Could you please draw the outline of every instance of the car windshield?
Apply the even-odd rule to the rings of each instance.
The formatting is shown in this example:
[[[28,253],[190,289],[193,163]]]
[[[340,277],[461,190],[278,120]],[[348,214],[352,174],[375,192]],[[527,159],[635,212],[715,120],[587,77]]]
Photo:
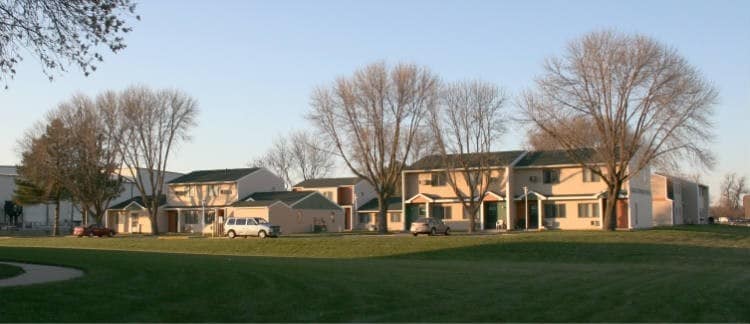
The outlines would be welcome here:
[[[256,220],[258,224],[268,224],[268,221],[262,218],[255,218],[255,220]]]

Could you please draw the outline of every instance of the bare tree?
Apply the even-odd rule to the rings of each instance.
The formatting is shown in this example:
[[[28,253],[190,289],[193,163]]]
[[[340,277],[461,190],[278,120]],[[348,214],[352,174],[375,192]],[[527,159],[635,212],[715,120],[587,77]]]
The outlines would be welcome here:
[[[119,147],[123,160],[124,165],[134,173],[134,183],[142,197],[151,221],[153,234],[158,234],[158,223],[156,219],[159,208],[159,198],[163,193],[166,169],[171,155],[180,142],[189,140],[189,132],[196,124],[196,116],[198,112],[197,101],[179,90],[161,90],[155,91],[145,87],[131,87],[119,94],[116,107],[110,110],[110,119],[120,119],[119,130],[114,133],[120,134]]]
[[[284,180],[285,186],[290,189],[293,184],[292,171],[293,160],[292,162],[292,150],[287,138],[283,136],[279,136],[274,139],[271,148],[263,155],[253,160],[250,164],[255,167],[265,167],[269,169]]]
[[[732,172],[725,175],[721,184],[720,191],[720,205],[723,207],[733,211],[739,211],[742,205],[742,197],[746,194],[750,193],[750,189],[748,189],[747,180],[746,176],[741,176],[736,173]]]
[[[508,98],[500,87],[483,81],[469,81],[450,84],[442,91],[441,104],[430,110],[430,122],[438,151],[442,156],[447,181],[469,215],[469,233],[475,230],[476,218],[482,202],[490,187],[493,171],[497,173],[497,165],[491,153],[493,146],[504,132],[503,121],[503,109]]]
[[[397,192],[401,173],[406,163],[414,153],[413,145],[419,129],[424,124],[423,119],[427,111],[437,104],[439,83],[438,77],[426,68],[410,64],[401,64],[391,67],[383,63],[375,63],[358,70],[350,77],[340,77],[331,86],[316,88],[311,97],[313,111],[309,117],[352,172],[357,176],[367,181],[375,188],[379,204],[377,226],[380,233],[387,232],[386,212],[388,199]]]
[[[84,95],[77,95],[60,105],[54,113],[69,131],[70,137],[70,145],[67,151],[70,163],[66,171],[65,186],[73,200],[79,204],[84,225],[86,225],[89,217],[89,211],[93,211],[95,222],[101,223],[102,218],[112,199],[116,198],[121,191],[122,178],[117,172],[121,165],[121,160],[114,125],[108,125],[109,120],[106,116],[106,111],[111,105],[112,93],[105,93],[94,100]]]
[[[611,31],[592,32],[570,43],[565,54],[560,58],[553,58],[546,61],[543,75],[536,80],[537,90],[524,93],[520,104],[531,123],[557,141],[561,147],[569,150],[569,156],[584,167],[601,176],[607,185],[607,199],[604,220],[607,228],[613,230],[616,226],[615,208],[621,188],[626,181],[655,162],[667,163],[680,160],[689,160],[697,165],[712,167],[714,158],[708,148],[712,135],[713,126],[710,119],[717,92],[688,62],[673,49],[645,36],[623,34]],[[591,150],[575,150],[590,144],[574,135],[577,124],[569,122],[578,118],[588,120],[598,139],[594,146],[596,154],[593,158],[585,153]],[[605,168],[597,168],[594,163],[600,161],[605,164]]]
[[[117,52],[125,48],[123,35],[131,31],[126,18],[134,15],[136,5],[130,0],[80,0],[76,1],[60,0],[18,0],[0,2],[0,74],[0,78],[4,80],[15,75],[17,64],[23,59],[22,52],[27,51],[35,55],[42,64],[43,70],[51,81],[54,71],[65,71],[67,65],[75,64],[87,75],[96,69],[96,63],[104,60],[99,48],[101,44],[113,52]]]
[[[300,130],[290,134],[290,149],[293,165],[293,169],[298,179],[307,180],[323,177],[330,173],[335,165],[333,152],[324,148],[324,142],[318,137],[308,131]]]
[[[271,147],[262,156],[254,158],[248,165],[255,167],[265,167],[271,170],[283,179],[287,188],[291,188],[297,181],[319,178],[327,175],[334,167],[334,154],[329,150],[323,148],[323,141],[319,138],[304,130],[301,130],[293,132],[286,136],[280,136],[275,138]]]
[[[535,151],[552,150],[561,150],[565,149],[556,138],[532,124],[527,129],[525,146],[527,150]],[[571,124],[569,136],[576,136],[576,142],[584,143],[583,148],[587,148],[596,147],[598,138],[595,130],[590,127],[591,122],[584,118],[579,117],[565,122],[565,124]],[[550,128],[555,128],[557,125],[549,125]]]

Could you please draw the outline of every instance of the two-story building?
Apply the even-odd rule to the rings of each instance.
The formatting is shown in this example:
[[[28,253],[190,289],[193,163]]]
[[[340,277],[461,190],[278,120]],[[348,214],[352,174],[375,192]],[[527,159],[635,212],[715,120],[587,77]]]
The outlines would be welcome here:
[[[653,173],[651,177],[653,224],[655,226],[662,226],[686,224],[708,224],[709,198],[708,186],[686,179],[661,173]]]
[[[534,152],[520,151],[494,152],[488,191],[483,200],[477,216],[478,229],[494,229],[500,227],[511,229],[601,229],[605,226],[603,218],[607,186],[597,174],[578,164],[563,150]],[[403,190],[405,199],[402,207],[405,212],[404,230],[408,229],[410,222],[418,217],[441,217],[452,229],[461,230],[468,229],[469,215],[448,180],[446,172],[452,172],[458,188],[464,192],[469,191],[460,171],[445,170],[441,156],[428,156],[414,163],[403,173]],[[617,227],[623,229],[651,227],[651,198],[649,178],[650,171],[646,169],[635,175],[623,185],[617,208]],[[596,167],[596,161],[591,161],[590,165]]]
[[[372,185],[365,180],[358,177],[345,177],[341,178],[321,178],[305,180],[291,187],[293,191],[305,191],[309,190],[319,192],[323,195],[343,208],[344,212],[344,230],[370,229],[374,221],[369,215],[373,199],[376,201],[376,192]],[[364,206],[369,206],[364,210],[360,209]],[[394,220],[399,220],[399,217],[394,216]]]
[[[466,194],[470,191],[462,172],[446,170],[442,156],[428,156],[413,163],[408,169],[403,172],[402,183],[404,219],[403,230],[408,230],[410,223],[420,217],[434,217],[441,218],[453,230],[467,230],[469,226],[469,215],[459,197],[449,183],[447,172],[452,172],[452,177],[456,182],[456,186]],[[492,165],[487,194],[482,201],[477,221],[479,229],[496,228],[498,219],[506,219],[514,207],[507,202],[511,188],[512,166],[523,157],[524,151],[492,152]]]
[[[311,191],[293,193],[288,191],[283,191],[284,185],[282,179],[264,168],[242,168],[236,169],[200,170],[191,172],[170,181],[165,195],[159,198],[161,208],[157,218],[159,232],[187,233],[222,235],[225,217],[240,216],[262,217],[271,222],[282,226],[282,231],[288,233],[313,231],[316,225],[324,225],[329,230],[338,230],[343,227],[343,212],[341,208],[317,192]],[[151,222],[141,197],[135,197],[109,208],[107,217],[111,227],[122,233],[151,233]]]

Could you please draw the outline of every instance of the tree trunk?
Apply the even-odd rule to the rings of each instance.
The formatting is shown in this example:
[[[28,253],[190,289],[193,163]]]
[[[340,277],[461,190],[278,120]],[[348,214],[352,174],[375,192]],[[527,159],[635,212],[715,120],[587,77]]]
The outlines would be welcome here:
[[[58,235],[59,227],[60,205],[60,199],[58,198],[55,203],[55,213],[53,221],[52,236],[56,236]]]
[[[478,211],[478,209],[476,205],[476,202],[472,202],[469,206],[469,222],[468,233],[473,233],[475,232],[476,222],[476,215]]]
[[[387,202],[389,197],[380,193],[378,194],[379,210],[377,217],[377,228],[379,234],[385,234],[388,232],[387,223],[387,207],[388,209]]]
[[[622,185],[620,181],[615,181],[612,185],[608,187],[606,203],[604,213],[604,219],[605,229],[611,231],[615,231],[617,227],[617,215],[616,211],[617,207],[617,203],[619,200],[619,194]]]
[[[158,210],[158,206],[154,206],[152,205],[153,210],[149,210],[149,216],[151,223],[151,234],[154,235],[158,235],[158,227],[157,218]]]
[[[88,225],[88,208],[83,208],[82,215],[82,223],[84,227]]]

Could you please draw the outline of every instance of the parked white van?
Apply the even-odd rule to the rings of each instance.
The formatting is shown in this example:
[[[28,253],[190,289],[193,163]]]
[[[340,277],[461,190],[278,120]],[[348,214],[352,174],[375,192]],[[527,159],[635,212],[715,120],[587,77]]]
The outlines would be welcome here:
[[[224,227],[225,235],[230,238],[234,238],[237,236],[256,236],[260,238],[264,238],[268,236],[275,237],[281,235],[280,226],[273,225],[267,222],[265,219],[257,217],[231,217],[227,219]]]

